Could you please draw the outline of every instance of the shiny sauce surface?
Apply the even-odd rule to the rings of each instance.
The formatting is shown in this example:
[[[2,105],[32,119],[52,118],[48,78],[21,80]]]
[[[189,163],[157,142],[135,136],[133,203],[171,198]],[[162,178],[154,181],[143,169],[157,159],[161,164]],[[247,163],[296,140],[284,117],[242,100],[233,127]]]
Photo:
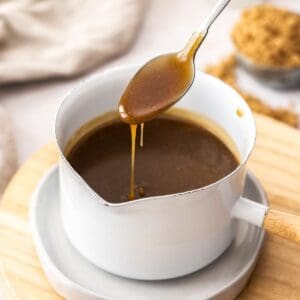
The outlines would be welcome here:
[[[135,172],[134,190],[135,198],[139,198],[177,193],[199,188],[214,182],[232,172],[238,166],[238,161],[225,144],[216,136],[198,124],[167,115],[163,115],[146,123],[144,138],[144,148],[136,147],[134,174]],[[110,202],[116,203],[128,201],[131,197],[130,193],[131,163],[131,133],[127,124],[115,119],[116,120],[101,124],[81,138],[70,150],[67,154],[67,158],[75,169],[102,198]],[[138,137],[140,132],[140,126],[137,130]]]

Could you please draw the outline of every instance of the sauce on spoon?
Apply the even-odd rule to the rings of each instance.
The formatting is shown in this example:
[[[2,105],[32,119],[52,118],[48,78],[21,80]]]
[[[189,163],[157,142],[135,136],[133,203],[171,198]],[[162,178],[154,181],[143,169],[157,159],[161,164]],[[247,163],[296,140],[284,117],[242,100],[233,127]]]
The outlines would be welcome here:
[[[185,48],[177,53],[172,53],[159,56],[151,60],[140,69],[131,80],[124,92],[119,103],[119,111],[122,121],[131,124],[136,124],[143,123],[150,120],[179,101],[192,84],[194,77],[194,56],[203,39],[202,34],[194,34]]]

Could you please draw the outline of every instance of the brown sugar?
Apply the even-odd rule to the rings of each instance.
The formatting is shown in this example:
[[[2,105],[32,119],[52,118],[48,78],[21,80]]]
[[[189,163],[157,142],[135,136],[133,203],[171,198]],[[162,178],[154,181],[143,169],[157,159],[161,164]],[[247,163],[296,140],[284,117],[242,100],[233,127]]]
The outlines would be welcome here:
[[[205,71],[213,76],[217,77],[237,90],[246,101],[252,110],[255,112],[267,115],[277,120],[284,122],[289,125],[294,127],[298,127],[298,115],[290,110],[283,108],[273,108],[263,102],[262,100],[255,96],[245,92],[238,86],[235,72],[237,64],[234,55],[232,55],[220,61],[220,62],[215,65],[211,65],[207,67]]]
[[[232,39],[238,51],[253,62],[259,65],[275,67],[282,67],[286,68],[291,67],[300,67],[300,15],[292,12],[269,5],[259,5],[249,8],[243,12],[241,17],[234,27],[232,33]]]

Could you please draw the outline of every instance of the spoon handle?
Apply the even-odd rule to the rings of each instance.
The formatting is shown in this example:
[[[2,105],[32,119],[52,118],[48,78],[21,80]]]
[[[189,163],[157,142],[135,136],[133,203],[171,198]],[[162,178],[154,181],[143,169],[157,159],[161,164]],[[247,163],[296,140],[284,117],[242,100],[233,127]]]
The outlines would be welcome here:
[[[273,209],[269,209],[264,219],[263,226],[264,229],[271,233],[279,236],[290,241],[300,244],[300,216],[290,214],[279,211]]]
[[[205,18],[200,27],[192,36],[183,50],[178,53],[178,57],[183,60],[186,60],[192,57],[194,58],[197,51],[200,46],[204,40],[208,32],[209,27],[210,27],[218,16],[224,9],[230,1],[231,0],[219,0],[207,17]]]
[[[201,25],[198,31],[198,33],[200,33],[205,36],[208,30],[215,20],[224,9],[230,1],[231,0],[219,0],[213,8],[211,12],[209,14],[204,20]]]

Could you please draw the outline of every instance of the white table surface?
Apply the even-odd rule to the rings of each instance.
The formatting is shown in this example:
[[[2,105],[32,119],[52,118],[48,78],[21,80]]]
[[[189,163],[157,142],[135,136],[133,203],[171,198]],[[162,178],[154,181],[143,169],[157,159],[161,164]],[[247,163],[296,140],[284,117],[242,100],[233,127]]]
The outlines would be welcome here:
[[[23,162],[31,154],[53,137],[53,125],[55,114],[59,104],[66,93],[88,74],[80,78],[69,80],[54,80],[35,83],[17,84],[6,87],[0,87],[0,102],[10,113],[19,156],[19,163]],[[181,49],[191,34],[199,25],[203,16],[207,13],[215,1],[211,0],[149,0],[147,11],[138,36],[132,47],[120,57],[99,67],[92,73],[99,72],[109,67],[133,63],[142,63],[153,56],[165,52]],[[198,66],[202,67],[209,63],[215,62],[219,59],[232,51],[229,33],[233,24],[239,15],[239,11],[236,7],[242,0],[233,0],[229,7],[220,17],[212,28],[206,41],[199,51],[196,60]],[[249,76],[241,75],[240,80],[241,84],[248,90],[265,99],[270,103],[276,105],[287,105],[291,102],[300,108],[300,91],[282,92],[275,92],[259,84]],[[284,3],[290,7],[300,11],[300,0],[291,0]],[[271,1],[280,3],[281,1]]]

